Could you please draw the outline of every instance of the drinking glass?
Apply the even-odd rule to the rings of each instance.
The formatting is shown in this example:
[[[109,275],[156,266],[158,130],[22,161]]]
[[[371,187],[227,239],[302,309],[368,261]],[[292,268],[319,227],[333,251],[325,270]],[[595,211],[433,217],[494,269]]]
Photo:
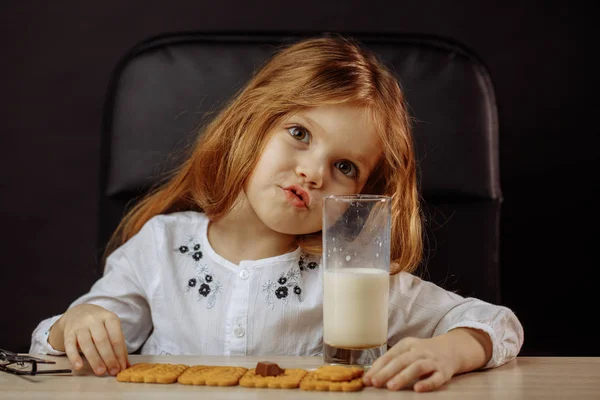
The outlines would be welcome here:
[[[329,196],[324,199],[323,220],[323,275],[324,304],[323,312],[324,346],[323,351],[325,363],[332,364],[358,365],[368,367],[387,350],[391,217],[391,197],[387,196],[359,194],[361,195]]]

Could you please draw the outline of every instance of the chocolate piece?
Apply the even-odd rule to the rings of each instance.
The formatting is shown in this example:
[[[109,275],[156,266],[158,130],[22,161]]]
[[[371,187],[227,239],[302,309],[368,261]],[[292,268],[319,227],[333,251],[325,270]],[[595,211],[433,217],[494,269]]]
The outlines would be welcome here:
[[[283,374],[285,370],[279,367],[276,363],[266,361],[262,361],[257,363],[255,370],[255,375],[268,376],[277,376]]]

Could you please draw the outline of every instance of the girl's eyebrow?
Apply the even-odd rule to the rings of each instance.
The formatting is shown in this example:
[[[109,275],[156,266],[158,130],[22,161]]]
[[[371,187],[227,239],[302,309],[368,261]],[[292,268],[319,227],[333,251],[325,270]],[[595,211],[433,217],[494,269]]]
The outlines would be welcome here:
[[[303,120],[305,124],[310,130],[314,130],[315,127],[322,131],[323,130],[318,123],[311,119],[311,118],[300,113],[297,113],[291,116],[290,116],[289,120],[293,120],[295,118]]]
[[[363,166],[363,168],[367,170],[362,172],[368,172],[370,173],[373,168],[367,160],[368,156],[367,155],[351,153],[349,158],[351,161],[355,161],[359,164]]]

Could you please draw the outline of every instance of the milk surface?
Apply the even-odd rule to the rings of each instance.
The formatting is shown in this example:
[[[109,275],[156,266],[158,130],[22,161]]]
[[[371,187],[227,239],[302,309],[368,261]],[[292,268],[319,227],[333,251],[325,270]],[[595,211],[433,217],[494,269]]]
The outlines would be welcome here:
[[[324,341],[330,346],[353,349],[359,349],[370,348],[383,345],[387,342],[388,312],[389,272],[374,268],[343,268],[324,271]]]

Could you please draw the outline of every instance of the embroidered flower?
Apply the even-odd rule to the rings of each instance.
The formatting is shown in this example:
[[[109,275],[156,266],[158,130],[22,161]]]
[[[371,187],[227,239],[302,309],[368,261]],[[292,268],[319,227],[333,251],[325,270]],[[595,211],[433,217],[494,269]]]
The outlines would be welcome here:
[[[300,255],[298,262],[298,267],[293,267],[280,276],[276,281],[268,280],[263,285],[262,289],[265,294],[265,298],[269,309],[273,310],[275,305],[274,300],[276,298],[282,301],[285,306],[290,298],[289,296],[292,292],[300,303],[303,301],[303,291],[301,285],[301,280],[302,272],[316,269],[319,263],[311,262],[306,263],[306,256]]]
[[[280,286],[275,292],[275,295],[280,299],[287,297],[288,293],[288,288],[284,286]]]
[[[200,243],[192,237],[188,237],[186,240],[186,243],[180,245],[174,250],[183,255],[189,256],[196,262],[200,260],[203,256],[201,250],[200,252],[201,247]]]
[[[202,283],[198,291],[198,293],[204,297],[207,297],[209,294],[211,290],[210,286],[208,284],[204,283]]]
[[[185,286],[186,293],[193,288],[197,288],[196,292],[197,302],[206,299],[206,308],[210,309],[215,305],[217,296],[222,291],[222,286],[215,275],[208,267],[206,263],[202,261],[203,255],[201,248],[201,244],[192,237],[188,237],[185,244],[178,246],[175,250],[180,254],[184,256],[186,260],[192,261],[195,272],[195,277],[187,279]]]
[[[263,292],[266,292],[265,298],[266,298],[267,305],[270,310],[273,310],[274,308],[273,295],[274,291],[275,283],[270,280],[268,280],[263,284],[262,288]]]
[[[207,299],[206,308],[210,309],[214,306],[216,302],[217,294],[221,293],[222,289],[221,283],[215,279],[213,274],[198,274],[197,278],[193,278],[189,279],[187,284],[186,291],[188,291],[199,284],[197,292],[197,302],[203,299]],[[203,270],[207,270],[207,266],[204,266]]]
[[[297,281],[301,276],[300,269],[296,268],[292,268],[286,273],[287,279],[293,281]]]
[[[263,284],[263,286],[262,290],[265,291],[272,291],[275,285],[272,281],[268,280],[267,282]]]
[[[300,271],[305,271],[306,269],[307,268],[311,270],[313,270],[317,268],[318,267],[318,263],[314,262],[308,262],[310,263],[306,264],[306,256],[302,255],[299,259],[298,264]]]

